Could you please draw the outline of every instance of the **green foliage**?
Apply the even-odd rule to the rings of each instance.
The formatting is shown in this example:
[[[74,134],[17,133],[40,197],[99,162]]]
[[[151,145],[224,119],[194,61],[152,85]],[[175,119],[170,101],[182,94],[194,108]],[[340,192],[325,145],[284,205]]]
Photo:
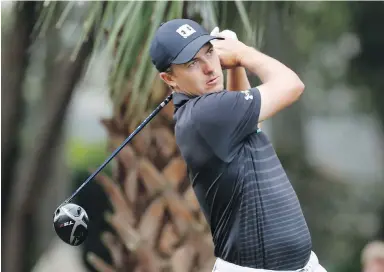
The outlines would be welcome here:
[[[90,2],[86,4],[86,14],[82,23],[83,32],[73,53],[71,60],[75,59],[81,44],[91,36],[95,38],[94,58],[98,56],[100,50],[105,50],[114,57],[110,69],[110,93],[117,114],[127,95],[130,94],[128,109],[124,120],[129,120],[134,116],[140,116],[152,105],[148,105],[148,99],[152,91],[152,86],[157,72],[150,61],[149,54],[150,43],[155,32],[161,22],[176,18],[191,18],[200,22],[209,30],[218,24],[221,29],[229,27],[237,32],[240,39],[252,46],[261,46],[266,21],[270,11],[276,8],[283,10],[293,5],[289,3],[266,2],[232,1],[219,2],[213,1],[110,1],[106,2]],[[43,36],[47,23],[57,18],[52,18],[53,10],[60,6],[54,2],[44,2],[41,6],[41,15],[38,23],[34,28]],[[74,2],[68,2],[61,9],[61,14],[56,22],[56,27],[60,27],[72,10],[76,10]]]
[[[351,20],[347,2],[298,2],[295,9],[295,16],[292,17],[292,24],[294,27],[291,32],[295,36],[296,44],[301,53],[308,54],[311,52],[313,47],[320,42],[326,42],[333,41],[339,37],[341,33],[345,31]]]
[[[383,63],[384,55],[383,51],[384,45],[384,35],[381,34],[384,21],[384,2],[362,2],[350,3],[351,14],[354,19],[352,23],[352,30],[360,37],[361,45],[361,52],[351,62],[349,69],[349,74],[348,78],[352,84],[358,85],[361,90],[360,96],[363,103],[359,104],[365,111],[370,111],[374,108],[381,121],[382,128],[384,128],[384,106],[383,108],[384,94],[383,90],[384,82],[384,61]],[[369,92],[367,95],[367,89]]]
[[[92,143],[92,144],[84,142],[80,140],[73,139],[66,145],[68,146],[67,150],[67,160],[70,168],[74,171],[87,171],[91,168],[96,168],[103,163],[103,161],[111,154],[107,150],[107,146],[105,142],[97,143]],[[111,164],[108,164],[105,169],[110,171]]]

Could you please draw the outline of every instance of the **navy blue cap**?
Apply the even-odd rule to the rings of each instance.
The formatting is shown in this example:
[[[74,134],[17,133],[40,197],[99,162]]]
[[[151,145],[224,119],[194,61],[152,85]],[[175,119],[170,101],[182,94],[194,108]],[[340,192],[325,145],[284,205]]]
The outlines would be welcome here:
[[[153,63],[159,72],[163,72],[171,66],[171,64],[181,64],[189,62],[205,44],[214,39],[223,39],[218,37],[212,36],[199,24],[193,20],[185,19],[174,19],[162,24],[156,32],[151,44],[150,51],[150,55]]]

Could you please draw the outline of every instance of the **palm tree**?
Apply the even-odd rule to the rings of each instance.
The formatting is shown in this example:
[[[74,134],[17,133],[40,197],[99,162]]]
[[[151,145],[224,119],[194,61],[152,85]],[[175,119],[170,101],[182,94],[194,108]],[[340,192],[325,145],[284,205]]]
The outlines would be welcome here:
[[[61,4],[56,2],[48,10],[44,8],[45,4],[34,1],[21,1],[13,3],[8,3],[8,9],[5,14],[6,20],[2,27],[3,40],[2,45],[3,54],[2,63],[3,72],[1,76],[3,90],[2,113],[2,127],[4,132],[2,136],[2,194],[2,237],[4,238],[2,256],[4,261],[1,268],[5,271],[29,271],[45,246],[53,233],[46,233],[40,235],[46,228],[45,220],[51,221],[51,216],[41,207],[54,205],[56,193],[61,194],[63,190],[59,184],[66,186],[56,169],[64,169],[61,156],[63,139],[62,132],[65,125],[66,116],[75,87],[80,79],[89,56],[92,51],[92,39],[82,43],[77,49],[77,58],[71,62],[69,56],[70,48],[47,19],[44,24],[38,17],[40,13],[47,15],[48,20],[60,12]],[[36,64],[37,55],[45,55],[43,68]],[[35,98],[32,102],[26,94],[34,94]],[[30,84],[32,79],[42,84]],[[34,31],[40,29],[39,33]]]
[[[106,213],[105,219],[114,228],[116,235],[106,231],[102,236],[102,241],[109,250],[113,260],[111,265],[92,253],[88,253],[88,261],[99,271],[211,271],[214,260],[210,231],[201,212],[186,175],[186,166],[177,148],[173,131],[173,104],[169,103],[150,124],[137,135],[131,143],[123,149],[117,157],[112,178],[99,173],[97,179],[109,196],[113,209],[113,213]],[[261,47],[263,43],[263,29],[265,20],[271,10],[285,8],[287,4],[268,2],[226,2],[141,1],[113,2],[92,2],[88,4],[89,13],[84,22],[84,32],[83,39],[79,41],[79,47],[92,32],[95,37],[94,58],[101,48],[111,53],[113,62],[110,68],[110,94],[114,107],[113,118],[101,120],[109,134],[110,149],[116,148],[137,126],[170,91],[158,78],[148,54],[151,39],[160,23],[175,18],[191,18],[201,22],[208,29],[213,29],[216,25],[234,30],[240,39],[250,45]],[[66,15],[76,6],[75,2],[69,2],[59,20],[64,20]],[[76,57],[76,50],[72,56]]]

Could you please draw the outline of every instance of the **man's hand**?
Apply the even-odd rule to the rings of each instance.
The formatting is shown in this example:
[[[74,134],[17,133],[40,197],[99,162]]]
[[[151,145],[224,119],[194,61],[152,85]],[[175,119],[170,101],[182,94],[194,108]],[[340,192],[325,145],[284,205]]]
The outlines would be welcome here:
[[[238,40],[237,34],[234,32],[230,30],[227,30],[227,29],[220,32],[219,27],[215,27],[210,34],[212,36],[216,36],[220,37],[229,38],[233,39]]]
[[[237,66],[239,67],[232,68],[227,70],[227,85],[226,89],[232,91],[240,91],[247,90],[251,88],[245,69],[243,67]],[[236,33],[230,30],[224,30],[220,32],[219,28],[217,27],[216,27],[212,30],[211,35],[214,36],[218,36],[230,39],[237,40],[238,40]]]
[[[215,27],[211,34],[212,36],[216,36],[225,38],[225,40],[212,40],[211,42],[220,59],[221,65],[223,69],[229,69],[234,68],[240,66],[240,57],[245,50],[247,46],[242,42],[238,41],[237,36],[233,31],[227,30],[220,32],[218,27]]]
[[[244,67],[238,66],[239,67],[232,68],[227,70],[227,80],[226,89],[229,91],[240,91],[247,90],[251,88],[247,75],[246,71]],[[230,30],[224,30],[220,32],[219,28],[215,27],[211,33],[212,36],[219,36],[235,40],[238,40],[236,33]],[[258,126],[260,129],[260,122]]]

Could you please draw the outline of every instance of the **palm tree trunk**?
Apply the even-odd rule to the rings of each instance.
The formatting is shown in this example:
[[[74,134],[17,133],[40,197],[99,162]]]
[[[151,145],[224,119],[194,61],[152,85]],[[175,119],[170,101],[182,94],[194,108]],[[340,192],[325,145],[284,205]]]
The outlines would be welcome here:
[[[100,174],[96,178],[103,187],[109,197],[113,207],[113,213],[108,215],[106,219],[116,232],[118,238],[109,238],[109,241],[118,239],[119,243],[103,241],[113,259],[113,264],[108,264],[93,254],[88,255],[88,261],[98,271],[109,271],[112,267],[118,271],[146,271],[150,272],[165,271],[202,271],[206,265],[211,271],[214,260],[211,235],[188,180],[186,173],[186,166],[177,148],[173,131],[173,104],[171,101],[134,139],[131,144],[127,145],[117,156],[118,166],[113,175],[113,179]],[[116,148],[129,134],[133,129],[127,131],[120,129],[117,124],[122,121],[112,119],[102,121],[109,133],[111,149]],[[160,97],[165,97],[168,91],[161,82],[156,82],[154,88],[164,94]],[[106,233],[107,237],[115,237],[111,234]],[[123,111],[119,116],[125,116]]]
[[[22,123],[24,106],[24,102],[22,94],[22,86],[29,60],[28,50],[32,42],[31,37],[32,29],[36,21],[37,17],[35,12],[36,2],[16,3],[21,8],[15,14],[15,22],[13,27],[8,33],[4,33],[2,41],[2,56],[1,65],[2,71],[1,78],[3,95],[2,96],[1,111],[2,133],[1,139],[2,151],[1,157],[2,161],[2,219],[4,219],[4,214],[8,207],[10,187],[14,178],[15,168],[19,154],[20,149],[19,147],[20,131]]]
[[[28,270],[28,267],[22,267],[26,259],[26,250],[30,242],[31,238],[26,236],[34,214],[37,201],[42,190],[50,184],[46,170],[50,168],[56,148],[59,142],[68,106],[76,84],[81,76],[83,67],[91,50],[92,42],[90,38],[88,42],[84,43],[77,58],[74,62],[70,61],[69,56],[70,51],[58,64],[55,68],[52,78],[47,86],[51,94],[51,99],[45,111],[41,129],[36,137],[33,149],[26,159],[21,164],[19,174],[13,182],[11,192],[9,208],[6,215],[5,226],[5,231],[7,234],[4,245],[5,263],[5,271],[12,271],[16,272]]]

